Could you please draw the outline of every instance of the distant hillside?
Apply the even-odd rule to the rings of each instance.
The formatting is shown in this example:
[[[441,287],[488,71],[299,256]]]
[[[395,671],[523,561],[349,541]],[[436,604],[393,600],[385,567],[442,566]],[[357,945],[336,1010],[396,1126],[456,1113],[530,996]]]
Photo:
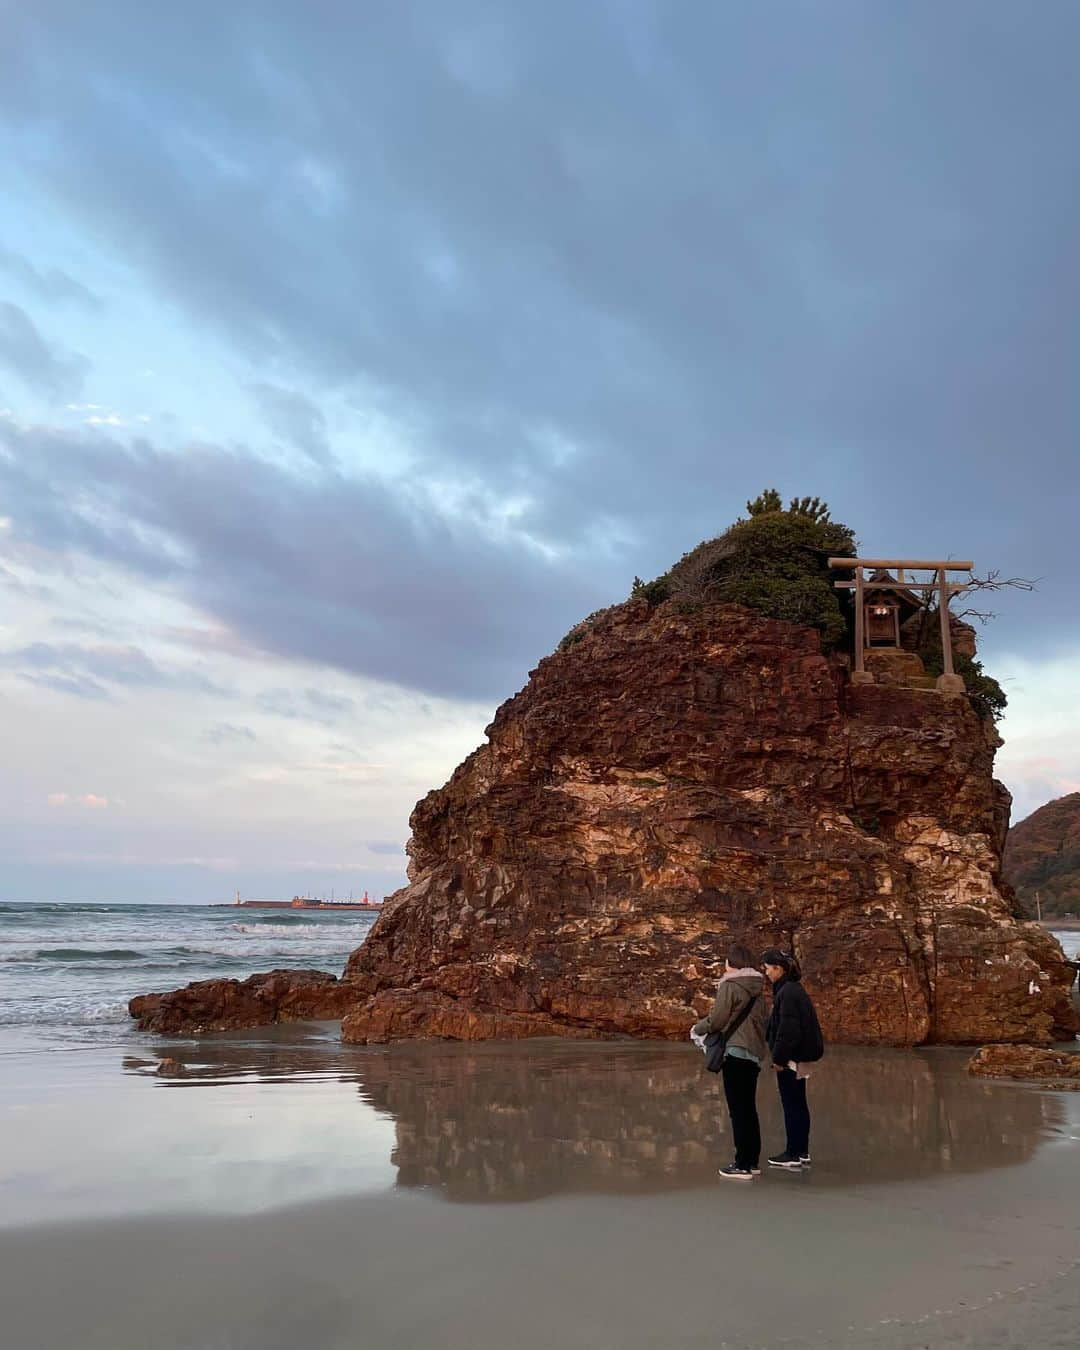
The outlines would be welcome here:
[[[1004,856],[1005,877],[1016,889],[1024,905],[1031,913],[1035,913],[1035,896],[1038,891],[1044,915],[1080,915],[1080,791],[1047,803],[1011,829],[1008,833]]]

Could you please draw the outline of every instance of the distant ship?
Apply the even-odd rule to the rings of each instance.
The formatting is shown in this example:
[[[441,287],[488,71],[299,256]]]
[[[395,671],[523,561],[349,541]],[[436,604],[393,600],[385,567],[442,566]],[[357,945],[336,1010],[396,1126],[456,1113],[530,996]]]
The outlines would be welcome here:
[[[313,897],[303,896],[295,896],[290,900],[241,900],[239,890],[232,905],[219,907],[266,908],[279,909],[380,911],[384,902],[371,900],[366,889],[361,900],[341,900],[319,901]]]

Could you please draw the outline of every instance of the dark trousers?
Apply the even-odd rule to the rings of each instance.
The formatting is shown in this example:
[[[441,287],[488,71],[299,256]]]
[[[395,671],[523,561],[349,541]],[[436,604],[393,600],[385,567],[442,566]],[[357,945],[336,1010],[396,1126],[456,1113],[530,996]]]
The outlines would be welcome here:
[[[756,1169],[760,1162],[761,1138],[756,1103],[756,1090],[760,1070],[756,1063],[730,1054],[725,1057],[722,1067],[723,1086],[730,1116],[735,1147],[735,1163],[739,1168]]]
[[[805,1079],[799,1079],[793,1070],[786,1068],[776,1074],[784,1117],[786,1133],[786,1153],[805,1156],[809,1154],[810,1114],[807,1102],[807,1087]]]

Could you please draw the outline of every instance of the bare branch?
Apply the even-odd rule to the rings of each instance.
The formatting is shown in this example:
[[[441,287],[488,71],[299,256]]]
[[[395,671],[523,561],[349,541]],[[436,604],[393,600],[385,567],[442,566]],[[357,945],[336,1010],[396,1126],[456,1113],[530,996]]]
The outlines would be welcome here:
[[[962,595],[966,597],[986,592],[991,594],[1007,589],[1014,589],[1029,592],[1036,590],[1041,578],[1033,579],[1021,577],[1002,578],[1000,570],[995,569],[980,577],[973,573],[968,581],[954,591],[954,595],[958,598]],[[952,608],[953,617],[960,620],[972,619],[979,623],[984,624],[998,617],[995,611],[982,609],[976,606],[970,606],[962,609]]]
[[[994,592],[1009,588],[1030,592],[1036,589],[1041,578],[1031,579],[1020,577],[1002,578],[999,569],[995,569],[988,572],[985,577],[979,577],[973,573],[970,580],[964,583],[965,590],[987,591]]]
[[[984,624],[998,617],[995,611],[986,611],[973,608],[967,608],[960,610],[952,609],[953,617],[959,620],[968,619],[973,619],[978,622]]]

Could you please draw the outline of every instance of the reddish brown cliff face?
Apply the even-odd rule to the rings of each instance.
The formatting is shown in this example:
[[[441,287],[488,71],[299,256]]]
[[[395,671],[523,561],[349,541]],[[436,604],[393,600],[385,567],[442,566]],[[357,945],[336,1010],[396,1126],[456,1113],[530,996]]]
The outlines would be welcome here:
[[[575,644],[543,660],[525,689],[498,709],[488,740],[413,811],[409,885],[391,897],[367,941],[351,958],[344,977],[359,1000],[344,1019],[343,1035],[352,1042],[422,1035],[467,1038],[617,1034],[680,1038],[708,1004],[730,938],[795,948],[826,1032],[835,1041],[883,1043],[1047,1041],[1076,1029],[1066,990],[1071,976],[1054,941],[1034,925],[1016,921],[998,884],[1009,797],[991,776],[996,735],[976,716],[966,697],[948,698],[931,690],[849,685],[844,670],[821,654],[817,633],[731,606],[705,605],[690,612],[634,599],[599,616]]]

